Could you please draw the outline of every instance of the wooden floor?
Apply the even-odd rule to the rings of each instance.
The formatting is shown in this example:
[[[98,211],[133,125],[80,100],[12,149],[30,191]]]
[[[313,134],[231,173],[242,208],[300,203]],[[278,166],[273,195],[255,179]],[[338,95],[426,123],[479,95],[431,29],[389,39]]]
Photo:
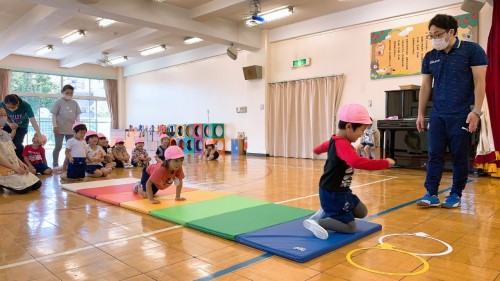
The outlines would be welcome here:
[[[423,187],[424,171],[392,169],[379,172],[355,171],[353,190],[367,206],[373,222],[383,224],[383,230],[304,264],[300,264],[274,256],[266,258],[261,251],[148,216],[104,203],[60,189],[59,175],[43,178],[44,185],[41,190],[27,195],[0,194],[0,280],[195,280],[200,278],[222,280],[500,280],[500,180],[486,177],[471,180],[464,192],[462,207],[457,209],[421,209],[412,204],[405,204],[421,197],[425,192]],[[225,155],[218,161],[204,162],[190,158],[185,161],[186,185],[213,191],[217,191],[264,200],[271,202],[315,210],[319,207],[318,184],[324,162],[319,160],[250,157]],[[353,249],[376,246],[379,235],[386,234],[424,232],[453,246],[453,252],[446,256],[425,258],[431,266],[428,272],[412,277],[382,275],[357,269],[346,261],[346,254]],[[418,260],[410,256],[391,251],[369,250],[356,253],[354,260],[360,264],[378,271],[415,272],[422,268]],[[411,251],[431,253],[442,252],[445,247],[436,241],[414,237],[399,237],[390,240],[391,245]],[[113,178],[140,177],[140,168],[128,170],[120,169],[112,173]],[[451,174],[444,174],[441,189],[451,186]]]

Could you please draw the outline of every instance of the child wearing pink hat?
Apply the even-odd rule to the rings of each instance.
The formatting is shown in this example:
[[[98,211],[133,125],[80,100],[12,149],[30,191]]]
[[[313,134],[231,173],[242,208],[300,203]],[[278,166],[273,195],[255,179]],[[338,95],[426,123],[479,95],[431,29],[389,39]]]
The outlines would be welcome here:
[[[321,209],[308,219],[303,222],[305,228],[309,230],[317,237],[321,239],[328,239],[328,231],[335,231],[341,233],[354,233],[356,230],[355,218],[364,218],[367,214],[367,208],[353,192],[350,188],[354,169],[373,170],[379,170],[386,169],[394,165],[395,161],[389,158],[378,160],[372,160],[360,157],[351,144],[361,137],[364,131],[372,122],[366,109],[362,106],[358,104],[348,104],[339,109],[338,116],[338,133],[314,149],[314,154],[329,153],[324,168],[324,172],[320,179],[319,186],[319,196],[321,204]]]
[[[118,138],[115,140],[115,144],[112,149],[112,153],[115,160],[116,166],[118,168],[133,168],[133,165],[129,163],[130,157],[128,153],[124,144],[124,140],[122,138]]]
[[[183,172],[182,166],[184,159],[184,154],[181,148],[177,146],[171,146],[166,149],[164,154],[165,160],[161,163],[152,164],[143,169],[142,174],[141,181],[136,183],[133,190],[134,193],[139,193],[143,198],[148,199],[153,204],[158,204],[161,202],[153,198],[154,196],[159,190],[164,190],[174,184],[176,185],[176,201],[182,201],[187,199],[181,197],[181,193],[183,184],[182,180],[185,176]]]
[[[200,155],[200,159],[205,160],[215,160],[219,158],[219,153],[216,148],[213,140],[211,139],[207,139],[205,143],[205,148],[204,152]]]
[[[50,175],[52,174],[52,169],[48,167],[45,155],[45,150],[43,147],[47,141],[47,137],[44,135],[39,136],[35,135],[32,140],[32,144],[25,146],[22,155],[24,159],[24,162],[28,167],[31,173],[35,174]]]
[[[165,151],[170,145],[170,138],[168,135],[164,134],[163,134],[159,137],[161,144],[162,145],[158,146],[158,147],[155,154],[155,159],[157,163],[161,163],[165,160],[164,155]]]
[[[84,138],[87,131],[86,125],[80,122],[75,122],[73,125],[74,137],[68,140],[66,144],[66,148],[65,153],[66,157],[65,164],[67,161],[67,167],[66,172],[62,174],[61,178],[72,181],[79,180],[79,181],[83,180],[85,176],[86,166],[86,143]]]
[[[109,145],[108,141],[105,135],[101,133],[97,133],[98,139],[98,145],[102,148],[105,153],[104,157],[104,161],[102,163],[103,166],[107,168],[114,169],[116,166],[115,160],[112,153],[112,149]]]
[[[131,155],[131,162],[134,167],[143,167],[148,166],[150,161],[151,161],[151,157],[149,157],[148,153],[144,147],[144,139],[142,138],[138,138],[135,142],[135,148],[132,150]]]
[[[104,160],[105,151],[98,145],[98,134],[94,131],[90,130],[86,133],[85,137],[86,143],[87,141],[86,154],[87,161],[86,174],[87,176],[97,178],[101,177],[105,177],[111,173],[111,168],[105,167],[102,163]]]

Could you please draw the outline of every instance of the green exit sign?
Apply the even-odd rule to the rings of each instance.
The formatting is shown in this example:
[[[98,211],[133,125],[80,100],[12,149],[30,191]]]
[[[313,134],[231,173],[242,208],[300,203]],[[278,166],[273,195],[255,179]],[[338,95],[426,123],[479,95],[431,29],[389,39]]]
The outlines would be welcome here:
[[[310,58],[303,58],[301,59],[293,60],[292,65],[293,68],[304,66],[306,66],[310,65]]]

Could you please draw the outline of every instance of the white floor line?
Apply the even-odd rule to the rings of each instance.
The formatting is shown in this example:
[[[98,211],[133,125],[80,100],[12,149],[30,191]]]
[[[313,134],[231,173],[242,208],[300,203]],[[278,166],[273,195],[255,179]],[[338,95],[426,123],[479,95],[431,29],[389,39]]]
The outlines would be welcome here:
[[[296,201],[312,197],[318,196],[320,194],[312,194],[314,195],[310,195],[292,199],[291,199],[273,203],[276,204],[281,204],[289,202]],[[392,178],[384,179],[368,183],[352,186],[351,185],[351,189],[354,188],[369,185],[380,182],[388,181],[389,180],[395,179],[398,177],[390,177]]]
[[[96,244],[89,246],[84,247],[66,251],[64,252],[52,254],[40,257],[34,258],[28,260],[10,264],[0,266],[0,270],[14,267],[26,264],[49,259],[57,257],[71,254],[91,249],[98,247],[115,243],[125,241],[142,237],[147,237],[159,233],[179,228],[184,227],[181,225],[174,226],[157,230],[136,235],[114,240]]]

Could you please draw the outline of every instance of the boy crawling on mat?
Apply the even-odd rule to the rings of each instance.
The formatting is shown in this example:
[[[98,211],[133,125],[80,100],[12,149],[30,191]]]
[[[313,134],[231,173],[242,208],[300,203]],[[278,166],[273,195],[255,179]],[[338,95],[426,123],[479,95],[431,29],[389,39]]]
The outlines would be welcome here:
[[[305,228],[309,230],[317,237],[321,239],[328,239],[328,234],[327,230],[343,233],[354,233],[356,230],[355,218],[364,218],[367,214],[367,208],[353,192],[350,188],[354,169],[375,170],[380,170],[388,168],[394,165],[395,161],[389,158],[378,160],[372,160],[360,157],[356,152],[351,144],[361,137],[364,131],[372,122],[366,109],[362,106],[358,104],[347,104],[340,109],[338,113],[338,134],[331,137],[331,139],[323,143],[314,149],[314,154],[329,153],[324,168],[324,172],[320,179],[319,187],[319,193],[321,208],[312,216],[303,222]]]

